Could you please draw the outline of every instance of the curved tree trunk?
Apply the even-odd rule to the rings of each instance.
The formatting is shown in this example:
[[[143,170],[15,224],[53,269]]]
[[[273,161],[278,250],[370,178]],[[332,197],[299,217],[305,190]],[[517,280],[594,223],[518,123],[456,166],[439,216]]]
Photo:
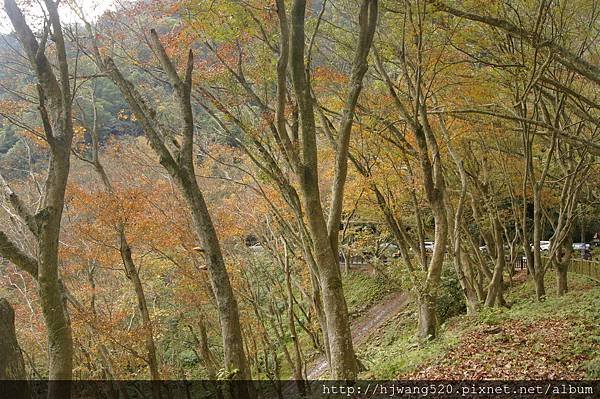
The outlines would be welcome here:
[[[153,333],[153,328],[142,282],[138,270],[133,259],[131,248],[127,239],[126,232],[126,228],[124,222],[119,222],[118,229],[119,250],[125,270],[126,276],[132,283],[135,292],[142,323],[142,333],[146,350],[146,360],[149,367],[152,384],[153,399],[161,399],[160,376],[155,343]],[[99,148],[99,125],[95,93],[95,87],[92,93],[93,125],[91,133],[92,147],[92,153],[90,162],[99,176],[107,192],[112,195],[114,194],[113,186],[100,159]]]
[[[495,265],[493,274],[489,286],[488,292],[485,303],[486,307],[492,307],[495,305],[501,305],[504,301],[502,294],[504,289],[503,273],[505,268],[505,256],[502,235],[503,233],[500,221],[497,212],[493,217],[492,224],[493,222],[493,241],[495,245],[494,253],[495,259]]]
[[[330,372],[333,379],[354,380],[358,372],[358,365],[353,346],[346,303],[343,292],[338,253],[339,229],[342,214],[344,189],[346,180],[350,137],[358,98],[361,92],[363,78],[367,70],[367,59],[371,46],[377,22],[378,0],[363,0],[360,7],[358,44],[353,62],[349,89],[335,146],[336,156],[331,201],[328,220],[326,220],[320,195],[315,117],[315,106],[310,78],[310,69],[305,65],[306,45],[305,27],[307,0],[293,0],[291,9],[289,26],[284,1],[278,0],[277,5],[281,37],[281,54],[278,71],[278,92],[277,123],[279,136],[283,139],[298,178],[309,232],[312,240],[314,257],[317,268],[323,303],[329,344]],[[301,151],[294,149],[285,126],[286,78],[288,65],[300,121]]]
[[[138,304],[138,308],[142,322],[142,330],[144,345],[146,349],[147,361],[150,371],[152,382],[153,399],[161,399],[161,394],[160,381],[161,379],[158,366],[156,347],[153,335],[153,328],[142,283],[139,274],[138,270],[133,260],[131,250],[125,236],[124,227],[120,226],[119,236],[120,238],[120,252],[127,276],[131,281],[134,287]]]

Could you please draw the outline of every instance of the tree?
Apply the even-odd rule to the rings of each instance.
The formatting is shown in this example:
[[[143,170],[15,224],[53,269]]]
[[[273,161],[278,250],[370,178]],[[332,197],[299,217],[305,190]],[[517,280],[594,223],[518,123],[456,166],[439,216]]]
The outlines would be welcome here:
[[[234,375],[235,379],[250,379],[242,338],[237,303],[233,293],[216,232],[203,195],[195,176],[193,149],[195,127],[191,103],[192,77],[194,65],[193,52],[189,51],[184,79],[180,78],[175,67],[160,41],[156,31],[151,30],[152,46],[177,97],[182,120],[181,133],[182,138],[180,142],[175,142],[173,150],[168,148],[172,143],[167,133],[161,130],[161,125],[155,120],[157,112],[147,104],[134,85],[127,80],[111,58],[102,56],[95,43],[93,50],[98,67],[108,75],[119,88],[122,94],[144,129],[152,148],[158,156],[161,164],[177,184],[191,212],[197,234],[202,244],[202,251],[207,262],[212,288],[218,304],[225,359],[225,368]],[[249,394],[246,385],[235,385],[241,390],[237,393],[243,397]],[[92,35],[91,26],[87,26]]]
[[[64,302],[58,268],[59,264],[58,254],[60,229],[64,203],[65,190],[69,173],[71,144],[73,136],[72,105],[72,95],[67,55],[57,3],[51,0],[44,1],[47,17],[41,39],[39,43],[14,0],[5,0],[4,7],[19,40],[35,73],[38,84],[38,107],[45,137],[50,150],[50,157],[42,201],[36,213],[32,214],[24,202],[10,188],[2,178],[2,188],[4,194],[16,213],[35,238],[38,252],[36,258],[22,252],[4,233],[0,233],[0,253],[16,265],[31,274],[38,282],[42,310],[48,334],[49,356],[49,380],[70,380],[72,376],[73,343],[69,321]],[[48,397],[69,397],[70,388],[69,384],[58,384],[50,383]],[[50,60],[46,55],[47,40],[50,36],[54,44],[59,77],[56,76]]]
[[[355,379],[358,369],[350,333],[348,315],[342,287],[338,253],[339,229],[343,207],[348,158],[348,147],[358,100],[367,68],[367,61],[376,28],[378,15],[378,0],[365,0],[360,3],[358,26],[358,42],[350,66],[351,72],[344,98],[344,110],[337,129],[331,127],[329,121],[320,128],[335,136],[335,165],[328,216],[320,190],[323,177],[319,171],[319,143],[317,139],[319,108],[312,81],[312,55],[316,33],[308,41],[305,32],[308,3],[303,0],[293,1],[289,13],[284,1],[276,1],[278,47],[274,47],[267,36],[263,36],[261,45],[277,57],[274,82],[261,79],[249,80],[240,61],[245,50],[240,48],[238,65],[232,65],[211,42],[205,43],[236,86],[251,101],[244,113],[234,114],[224,101],[205,88],[201,88],[203,106],[225,132],[231,135],[232,125],[243,132],[247,144],[239,143],[262,173],[266,174],[275,185],[294,214],[300,229],[306,261],[312,273],[315,309],[321,323],[332,379]],[[275,93],[275,97],[263,98],[257,90],[263,84]],[[260,32],[270,32],[274,27],[254,18]],[[246,121],[247,114],[258,116],[251,126]],[[325,7],[325,1],[317,23],[317,32]],[[288,79],[292,87],[288,87]]]

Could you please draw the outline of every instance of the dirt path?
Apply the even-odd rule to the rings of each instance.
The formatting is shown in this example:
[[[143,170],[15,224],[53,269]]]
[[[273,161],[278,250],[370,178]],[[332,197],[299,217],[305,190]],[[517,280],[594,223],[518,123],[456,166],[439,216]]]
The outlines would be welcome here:
[[[361,317],[351,323],[352,336],[354,346],[356,347],[365,341],[369,336],[390,319],[398,314],[398,313],[406,304],[408,300],[408,294],[401,292],[389,295],[386,299],[371,308]],[[323,355],[312,364],[308,366],[307,376],[309,380],[315,380],[327,372],[327,360]]]

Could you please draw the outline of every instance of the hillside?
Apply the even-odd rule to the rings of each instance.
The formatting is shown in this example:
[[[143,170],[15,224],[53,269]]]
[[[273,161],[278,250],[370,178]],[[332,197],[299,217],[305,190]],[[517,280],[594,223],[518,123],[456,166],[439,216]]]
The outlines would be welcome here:
[[[414,334],[416,328],[412,315],[414,303],[403,309],[370,334],[369,339],[357,346],[358,356],[369,370],[362,372],[361,377],[367,379],[419,379],[423,380],[444,379],[460,380],[497,379],[600,379],[600,284],[585,277],[572,275],[571,291],[563,297],[552,295],[543,303],[530,299],[531,281],[524,281],[525,277],[522,272],[508,291],[507,299],[511,307],[484,310],[476,316],[456,315],[444,321],[441,327],[442,334],[435,342],[419,343]],[[552,286],[553,282],[549,277],[547,286]]]

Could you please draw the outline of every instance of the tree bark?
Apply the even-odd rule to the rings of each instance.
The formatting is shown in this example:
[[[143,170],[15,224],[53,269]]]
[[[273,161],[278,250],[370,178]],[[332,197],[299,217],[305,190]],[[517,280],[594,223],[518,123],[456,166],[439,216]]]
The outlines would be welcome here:
[[[37,268],[32,275],[37,278],[39,290],[40,304],[48,334],[49,356],[49,383],[48,397],[70,397],[70,383],[54,383],[55,380],[72,380],[73,343],[70,323],[64,301],[58,270],[59,263],[58,256],[60,229],[65,192],[70,165],[70,152],[73,134],[72,107],[72,96],[67,55],[58,9],[58,4],[51,0],[45,0],[47,24],[39,43],[14,0],[5,0],[4,7],[30,63],[37,76],[39,109],[46,140],[50,149],[50,158],[40,211],[36,215],[20,214],[36,239],[38,245]],[[44,53],[51,26],[55,50],[58,79],[52,65]],[[30,262],[16,264],[31,273]]]
[[[357,376],[358,368],[351,337],[346,301],[343,293],[338,254],[338,237],[345,181],[347,172],[348,144],[357,100],[362,87],[362,80],[366,70],[366,59],[370,49],[377,19],[377,0],[366,0],[362,3],[359,21],[360,28],[359,43],[353,65],[350,90],[347,100],[338,141],[336,145],[336,163],[329,226],[325,219],[319,191],[319,175],[317,169],[317,151],[314,101],[312,97],[309,69],[305,65],[305,24],[306,0],[295,0],[292,5],[289,41],[282,41],[283,48],[289,46],[289,63],[295,97],[298,105],[301,134],[302,151],[297,169],[305,214],[313,246],[313,254],[318,271],[328,335],[330,366],[330,372],[333,379],[352,380]],[[284,1],[277,1],[281,29],[282,39],[287,38],[288,34]],[[280,107],[277,114],[282,115],[284,110]],[[278,135],[287,134],[284,128]]]
[[[18,344],[15,329],[15,316],[13,308],[5,298],[0,298],[0,380],[26,380],[24,361],[20,348]]]
[[[288,325],[294,349],[294,364],[293,375],[297,385],[299,394],[304,397],[306,390],[303,375],[303,362],[300,343],[297,334],[295,323],[294,310],[293,311],[294,304],[291,280],[291,274],[290,265],[287,248],[287,245],[284,240],[284,264],[285,282],[287,298],[287,305]]]
[[[152,382],[153,399],[159,399],[162,397],[161,392],[160,375],[158,365],[155,342],[153,335],[153,328],[142,283],[138,271],[132,257],[131,249],[125,237],[124,226],[120,226],[119,236],[120,238],[120,251],[123,263],[125,267],[127,277],[130,279],[134,287],[138,304],[138,308],[142,322],[142,332],[144,343],[146,349],[147,361],[150,371]]]
[[[15,317],[13,308],[5,298],[0,298],[0,380],[20,380],[24,383],[14,384],[7,383],[2,385],[4,390],[3,395],[8,398],[23,399],[28,399],[31,397],[30,386],[24,381],[27,377],[26,375],[23,357],[17,341],[14,322]]]
[[[533,202],[534,206],[533,215],[533,263],[532,267],[534,271],[535,287],[536,297],[538,301],[544,301],[546,298],[545,284],[544,280],[545,274],[545,266],[542,261],[540,246],[540,241],[542,237],[541,190],[539,183],[536,183],[533,191]]]
[[[536,272],[533,277],[534,279],[536,297],[538,301],[544,301],[546,297],[545,284],[544,279],[545,275],[541,273]]]
[[[436,297],[427,293],[425,293],[419,296],[418,307],[418,337],[427,340],[432,339],[436,337],[437,329],[436,302]]]
[[[568,263],[559,263],[556,267],[557,290],[557,293],[560,297],[568,292],[568,282],[567,278],[568,268]]]

